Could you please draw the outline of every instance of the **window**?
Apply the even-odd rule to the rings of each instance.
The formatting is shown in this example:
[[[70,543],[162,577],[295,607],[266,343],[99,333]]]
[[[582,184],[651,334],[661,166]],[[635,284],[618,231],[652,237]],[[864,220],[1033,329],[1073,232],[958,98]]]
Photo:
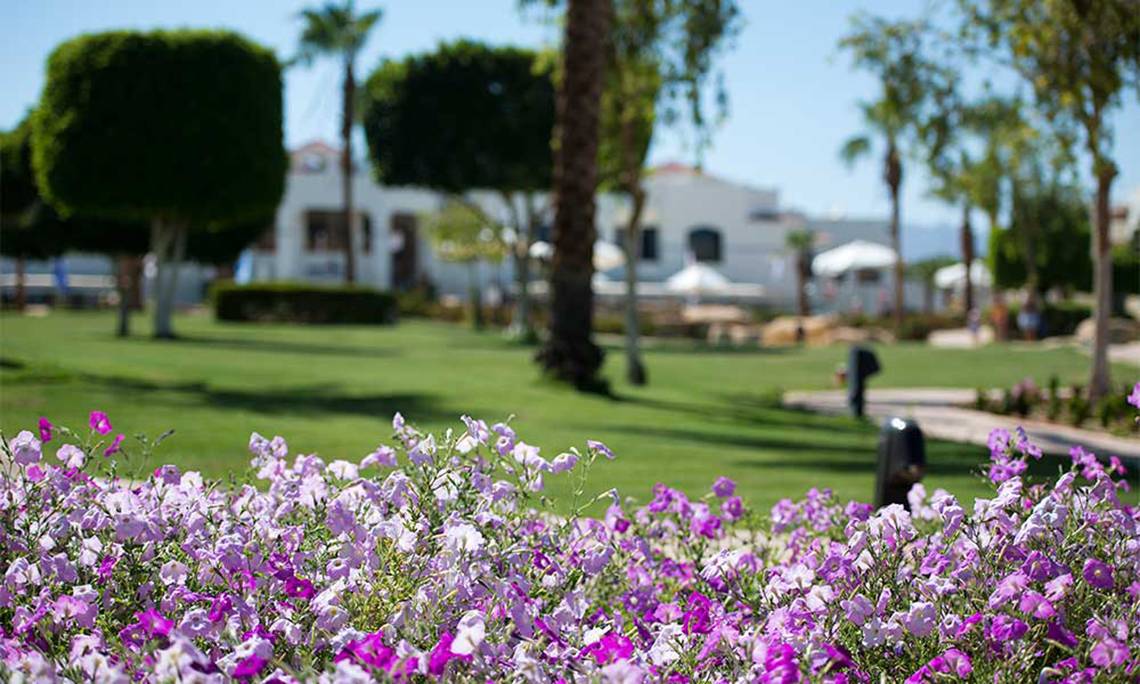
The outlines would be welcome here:
[[[342,212],[338,210],[310,210],[305,213],[306,237],[306,247],[308,251],[340,251],[344,249],[347,238]],[[371,253],[372,245],[372,227],[370,216],[365,213],[358,213],[359,239],[362,252],[366,254]]]
[[[689,231],[689,248],[697,262],[720,262],[722,258],[722,241],[720,231],[710,227],[700,227]]]
[[[658,246],[658,228],[654,227],[647,227],[642,229],[641,234],[641,246],[640,259],[647,261],[657,261],[659,257]]]
[[[658,261],[658,229],[654,226],[640,228],[640,248],[638,259],[642,261]],[[614,228],[614,243],[624,249],[624,244],[625,228],[621,226]]]

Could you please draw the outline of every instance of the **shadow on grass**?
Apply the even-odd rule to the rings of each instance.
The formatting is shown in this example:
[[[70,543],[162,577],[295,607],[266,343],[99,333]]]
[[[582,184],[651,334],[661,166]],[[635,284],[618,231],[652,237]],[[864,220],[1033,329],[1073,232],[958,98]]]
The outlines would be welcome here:
[[[167,344],[181,344],[233,350],[270,353],[375,358],[393,357],[401,354],[399,350],[391,348],[361,347],[316,344],[254,338],[199,336],[180,336],[172,340],[163,341]]]
[[[164,383],[119,376],[84,375],[78,376],[82,381],[142,395],[142,401],[162,401],[158,395],[172,393],[214,408],[241,410],[265,414],[344,415],[374,418],[385,421],[398,411],[417,422],[455,418],[454,411],[443,409],[437,397],[428,394],[410,393],[356,395],[337,392],[335,385],[311,385],[252,390],[213,387],[202,381]]]
[[[713,447],[734,447],[772,452],[805,452],[805,458],[797,461],[797,467],[809,465],[806,454],[821,452],[843,454],[856,453],[866,448],[866,442],[871,439],[871,432],[852,430],[846,443],[813,439],[810,430],[805,431],[802,438],[787,438],[775,435],[727,433],[687,428],[651,427],[643,425],[606,425],[605,430],[630,434],[643,434],[650,430],[655,436],[664,437],[674,442],[694,445],[694,453]]]
[[[780,407],[777,392],[767,392],[755,395],[722,395],[718,397],[723,403],[712,404],[681,401],[625,394],[616,394],[611,397],[614,401],[625,402],[657,410],[674,412],[702,418],[720,424],[731,424],[753,428],[762,426],[806,428],[845,433],[865,432],[877,428],[872,423],[823,415],[805,410]]]

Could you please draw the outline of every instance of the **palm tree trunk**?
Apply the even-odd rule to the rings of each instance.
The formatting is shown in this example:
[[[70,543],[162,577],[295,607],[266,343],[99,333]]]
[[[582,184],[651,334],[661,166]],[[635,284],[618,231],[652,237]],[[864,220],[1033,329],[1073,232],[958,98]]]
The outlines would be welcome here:
[[[900,200],[900,190],[902,179],[902,167],[897,148],[893,140],[888,142],[888,149],[885,161],[885,179],[889,188],[891,205],[890,232],[891,246],[895,253],[894,276],[894,309],[893,316],[896,330],[901,328],[904,310],[904,263],[901,251]]]
[[[607,44],[612,14],[612,0],[568,0],[563,47],[563,74],[557,101],[558,141],[554,171],[555,217],[553,232],[554,249],[550,279],[551,303],[550,334],[547,342],[537,355],[538,362],[555,377],[572,382],[579,388],[597,388],[596,374],[602,362],[603,352],[592,340],[593,298],[591,279],[593,274],[592,251],[596,237],[595,210],[599,116]]]
[[[1110,375],[1107,356],[1109,321],[1112,309],[1112,263],[1109,239],[1110,215],[1110,197],[1111,185],[1116,174],[1115,168],[1109,164],[1100,164],[1098,169],[1095,210],[1094,245],[1094,287],[1096,308],[1094,315],[1094,333],[1092,353],[1092,366],[1089,384],[1089,399],[1094,402],[1107,394],[1110,389]]]
[[[343,222],[345,231],[344,250],[345,272],[345,282],[349,284],[355,283],[356,277],[355,250],[355,239],[352,180],[353,173],[351,136],[354,117],[355,89],[354,71],[352,59],[345,59],[345,68],[343,88],[342,119],[341,135],[342,139],[342,156],[341,161],[342,183]]]
[[[631,197],[632,207],[630,218],[622,240],[626,259],[625,270],[626,291],[625,312],[625,335],[626,339],[627,379],[634,386],[644,386],[647,382],[647,373],[640,356],[637,283],[637,264],[639,256],[640,223],[646,197],[644,192],[637,183]]]
[[[967,201],[963,207],[963,213],[961,229],[961,243],[963,262],[965,266],[964,289],[964,307],[965,313],[968,317],[975,306],[974,297],[974,292],[971,269],[974,258],[974,247],[972,227],[970,221],[971,206]]]
[[[126,337],[130,336],[130,313],[131,303],[130,299],[131,281],[131,257],[125,256],[114,256],[116,289],[118,294],[117,313],[117,337]]]

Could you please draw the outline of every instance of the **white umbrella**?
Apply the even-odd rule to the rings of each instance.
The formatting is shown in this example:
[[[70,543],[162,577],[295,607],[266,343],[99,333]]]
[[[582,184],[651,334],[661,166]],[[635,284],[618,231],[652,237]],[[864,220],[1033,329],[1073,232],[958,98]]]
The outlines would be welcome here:
[[[966,270],[964,263],[959,262],[937,270],[934,275],[935,285],[940,289],[948,289],[964,287]],[[971,264],[970,271],[972,285],[987,287],[992,286],[992,276],[984,264],[980,260],[976,260]]]
[[[722,292],[728,288],[731,284],[727,278],[714,269],[701,263],[693,263],[668,278],[665,283],[666,289],[672,292],[693,295]]]
[[[593,264],[596,271],[607,271],[625,264],[624,254],[621,248],[611,243],[599,240],[595,242],[593,252]],[[542,260],[548,260],[552,258],[554,249],[551,243],[543,241],[536,241],[531,246],[529,252],[531,258]]]
[[[839,276],[850,271],[880,269],[892,266],[896,260],[895,252],[890,248],[880,244],[859,240],[855,240],[820,254],[813,259],[812,268],[814,274],[827,277]]]

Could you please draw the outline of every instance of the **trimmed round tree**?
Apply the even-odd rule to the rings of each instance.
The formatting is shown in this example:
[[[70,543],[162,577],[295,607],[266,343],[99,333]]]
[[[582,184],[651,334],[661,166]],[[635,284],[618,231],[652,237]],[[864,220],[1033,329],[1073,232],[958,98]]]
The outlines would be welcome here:
[[[555,92],[549,68],[534,51],[512,47],[496,47],[464,40],[442,45],[430,52],[380,64],[367,81],[362,117],[372,163],[379,179],[388,184],[425,186],[447,193],[480,214],[483,224],[497,221],[463,196],[475,189],[497,192],[517,238],[512,251],[518,295],[513,331],[522,339],[533,338],[529,308],[529,248],[547,211],[540,193],[550,190],[552,166],[551,138],[554,122]]]
[[[287,164],[282,137],[281,65],[271,51],[231,32],[181,30],[146,32],[119,31],[82,36],[63,43],[48,58],[46,84],[33,126],[33,162],[41,194],[63,215],[78,214],[115,220],[145,220],[151,224],[150,248],[157,258],[154,334],[158,337],[173,337],[171,318],[178,269],[174,266],[184,258],[189,233],[221,223],[240,222],[273,212],[282,195]]]

